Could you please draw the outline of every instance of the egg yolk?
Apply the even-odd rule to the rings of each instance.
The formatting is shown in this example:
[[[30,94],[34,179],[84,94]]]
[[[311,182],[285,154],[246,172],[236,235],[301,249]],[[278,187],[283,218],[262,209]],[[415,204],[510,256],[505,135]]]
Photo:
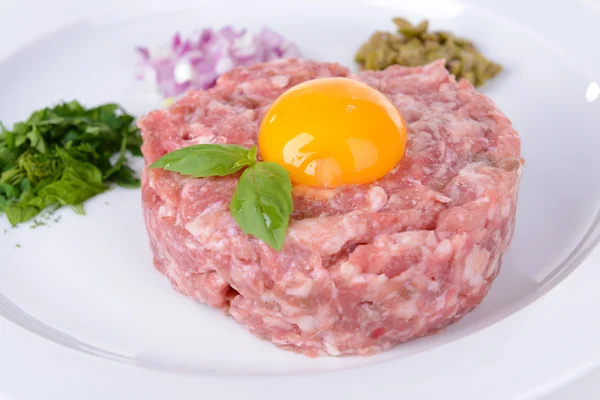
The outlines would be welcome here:
[[[402,159],[405,150],[407,130],[405,122],[397,109],[385,95],[365,84],[349,78],[323,78],[308,81],[293,87],[281,95],[268,110],[261,124],[259,135],[259,148],[262,159],[278,163],[288,170],[292,183],[329,188],[343,185],[368,183],[383,177]]]

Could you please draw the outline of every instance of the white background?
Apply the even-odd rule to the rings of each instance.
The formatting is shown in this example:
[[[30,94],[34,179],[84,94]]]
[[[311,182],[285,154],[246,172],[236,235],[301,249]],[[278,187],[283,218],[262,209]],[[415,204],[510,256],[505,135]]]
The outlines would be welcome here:
[[[83,0],[80,3],[68,0],[39,1],[29,0],[12,1],[6,0],[0,0],[0,60],[4,59],[23,46],[46,34],[50,33],[60,27],[78,20],[82,17],[85,8],[88,8]],[[571,384],[543,400],[595,400],[600,398],[600,370],[580,380]],[[600,24],[600,0],[572,0],[585,2],[590,8],[598,12],[598,20]],[[497,384],[502,385],[501,380]]]

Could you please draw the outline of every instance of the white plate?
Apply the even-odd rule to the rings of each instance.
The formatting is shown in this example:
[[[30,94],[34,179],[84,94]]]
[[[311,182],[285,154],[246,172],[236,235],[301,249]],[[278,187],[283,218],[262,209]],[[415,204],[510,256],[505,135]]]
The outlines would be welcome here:
[[[78,99],[89,105],[115,100],[137,115],[159,106],[157,99],[144,93],[132,78],[133,46],[165,42],[177,29],[185,33],[208,25],[259,28],[265,23],[297,42],[307,57],[352,65],[353,52],[374,29],[391,29],[391,16],[428,17],[434,29],[448,29],[477,40],[484,52],[505,65],[507,71],[485,87],[521,133],[525,163],[515,237],[501,273],[482,306],[443,333],[405,344],[387,353],[369,358],[310,358],[283,351],[250,335],[235,322],[172,291],[165,279],[153,269],[140,209],[139,191],[115,189],[86,203],[87,218],[64,209],[61,222],[48,227],[10,229],[5,219],[0,219],[0,326],[0,393],[10,398],[223,399],[298,399],[314,396],[364,399],[392,395],[412,399],[440,397],[468,399],[530,399],[559,386],[600,363],[600,352],[595,344],[600,328],[593,303],[599,300],[595,284],[600,276],[591,259],[580,265],[598,240],[597,217],[600,204],[599,150],[600,101],[586,101],[586,91],[600,70],[600,55],[591,51],[585,38],[600,37],[600,18],[573,1],[556,1],[544,6],[544,17],[532,1],[462,2],[443,0],[350,2],[346,0],[288,2],[280,6],[265,0],[243,1],[105,1],[83,6],[78,2],[60,0],[60,5],[73,7],[76,15],[87,17],[37,41],[0,63],[0,119],[8,124],[26,117],[30,111],[64,99]],[[543,299],[532,304],[577,268],[574,276]],[[45,8],[48,19],[62,7]],[[556,21],[563,21],[568,28],[557,30]]]

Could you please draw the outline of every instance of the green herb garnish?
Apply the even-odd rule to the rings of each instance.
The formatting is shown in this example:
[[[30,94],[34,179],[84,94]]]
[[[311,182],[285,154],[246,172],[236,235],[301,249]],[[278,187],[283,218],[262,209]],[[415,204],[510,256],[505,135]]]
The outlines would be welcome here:
[[[183,148],[167,154],[151,165],[150,168],[161,168],[170,171],[178,172],[183,175],[190,175],[196,177],[225,176],[232,174],[247,166],[252,165],[256,163],[256,147],[249,149],[238,145],[203,144]]]
[[[274,249],[279,251],[283,248],[285,235],[293,208],[292,187],[288,171],[278,164],[271,162],[260,162],[256,160],[257,150],[255,146],[250,149],[241,146],[233,145],[201,144],[180,149],[167,154],[151,165],[150,168],[161,168],[182,174],[197,177],[224,176],[232,174],[246,167],[241,175],[230,203],[230,211],[244,233],[252,235],[262,240]]]
[[[137,127],[133,125],[135,119],[116,104],[107,104],[86,110],[79,102],[73,101],[34,112],[27,121],[15,123],[11,132],[0,124],[0,212],[5,212],[12,226],[27,221],[39,214],[45,208],[52,205],[61,206],[70,204],[76,212],[84,214],[82,202],[108,189],[110,182],[125,187],[139,187],[140,183],[133,170],[129,167],[126,155],[127,151],[137,156],[141,155],[140,147],[142,141]]]

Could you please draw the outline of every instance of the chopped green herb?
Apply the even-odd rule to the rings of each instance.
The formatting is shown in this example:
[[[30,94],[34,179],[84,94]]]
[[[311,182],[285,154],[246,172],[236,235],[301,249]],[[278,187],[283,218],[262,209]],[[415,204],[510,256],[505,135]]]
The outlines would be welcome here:
[[[138,129],[133,123],[135,118],[113,103],[87,109],[75,101],[36,111],[24,122],[15,123],[11,132],[0,123],[0,213],[4,212],[12,225],[27,221],[36,216],[47,207],[54,206],[54,210],[67,204],[82,215],[84,201],[108,189],[111,183],[124,187],[139,187],[140,182],[128,164],[127,151],[136,156],[140,155],[141,137]]]
[[[21,245],[20,244],[16,244],[15,247],[20,248],[21,248]]]
[[[35,229],[42,226],[46,226],[47,225],[45,221],[36,218],[33,220],[33,224],[29,227],[32,229]],[[41,217],[44,218],[44,216]]]

